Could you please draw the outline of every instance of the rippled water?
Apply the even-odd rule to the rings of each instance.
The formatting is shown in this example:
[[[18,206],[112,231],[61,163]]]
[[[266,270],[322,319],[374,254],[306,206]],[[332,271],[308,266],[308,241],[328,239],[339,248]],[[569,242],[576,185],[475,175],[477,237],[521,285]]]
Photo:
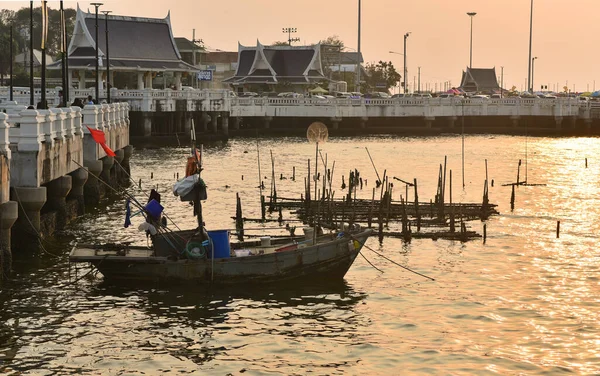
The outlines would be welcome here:
[[[381,375],[400,374],[600,374],[599,230],[600,196],[598,138],[533,138],[498,136],[468,136],[465,145],[465,190],[461,190],[461,137],[450,136],[430,138],[389,138],[333,139],[321,147],[330,164],[335,160],[336,190],[340,196],[341,175],[356,167],[369,182],[360,195],[370,198],[376,177],[364,147],[368,147],[380,172],[406,180],[418,177],[421,200],[434,197],[439,166],[446,154],[453,173],[454,202],[480,202],[487,158],[490,178],[496,183],[490,189],[490,201],[499,204],[500,215],[487,221],[488,243],[414,240],[409,245],[388,237],[381,246],[374,237],[367,244],[399,263],[436,278],[434,283],[403,270],[365,250],[364,255],[386,273],[380,274],[359,257],[342,283],[227,288],[146,286],[124,287],[104,285],[101,276],[85,278],[70,286],[67,255],[70,240],[131,240],[145,245],[145,237],[134,228],[122,229],[123,200],[113,199],[78,220],[63,236],[32,257],[19,256],[14,280],[0,289],[0,372],[19,374],[138,374],[189,373],[218,375],[331,374]],[[256,140],[231,140],[227,145],[206,147],[204,177],[210,189],[205,211],[208,229],[233,227],[236,191],[241,194],[245,217],[259,218]],[[177,201],[169,192],[175,171],[183,174],[183,159],[188,149],[136,150],[132,162],[133,179],[142,178],[146,187],[158,185],[169,214],[182,227],[193,227],[189,205]],[[277,181],[279,196],[300,197],[308,158],[314,158],[314,146],[301,139],[260,139],[262,175],[270,176],[270,149],[275,159],[276,172],[289,178]],[[517,161],[527,153],[528,182],[547,185],[516,188],[516,210],[510,211],[510,188],[500,184],[516,181]],[[483,223],[473,222],[470,228],[481,233]],[[556,239],[556,221],[561,220],[561,237]],[[296,182],[289,179],[296,166]],[[404,190],[397,185],[395,199]]]

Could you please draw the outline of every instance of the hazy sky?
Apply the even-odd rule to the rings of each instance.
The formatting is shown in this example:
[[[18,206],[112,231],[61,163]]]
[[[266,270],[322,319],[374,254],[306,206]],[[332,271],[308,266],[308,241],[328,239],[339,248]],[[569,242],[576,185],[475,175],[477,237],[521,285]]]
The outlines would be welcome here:
[[[408,81],[412,82],[420,65],[422,84],[449,81],[454,85],[459,85],[461,72],[469,63],[469,17],[466,12],[477,12],[473,25],[473,67],[495,67],[500,77],[500,67],[504,66],[505,87],[515,86],[524,89],[527,76],[530,0],[362,0],[363,13],[361,49],[366,61],[391,60],[401,73],[403,62],[403,56],[390,54],[390,50],[402,52],[404,32],[411,31],[407,46],[408,66]],[[192,38],[192,29],[196,29],[196,38],[201,38],[210,49],[236,51],[238,42],[247,45],[254,45],[257,39],[266,44],[287,39],[287,34],[282,33],[282,27],[295,27],[299,30],[294,36],[300,38],[302,43],[313,43],[332,35],[338,35],[349,48],[357,48],[357,18],[358,0],[224,0],[212,1],[190,0],[105,0],[102,9],[112,10],[117,14],[135,16],[164,17],[170,9],[174,35]],[[552,90],[557,84],[561,88],[568,82],[569,88],[581,91],[592,90],[597,77],[600,90],[599,57],[600,34],[595,27],[600,13],[600,0],[535,0],[534,11],[533,56],[537,56],[534,76],[535,88],[544,83]],[[2,8],[16,9],[30,5],[28,1],[3,1]],[[76,7],[76,1],[65,1],[65,6]],[[81,8],[87,9],[90,2],[79,2]],[[49,7],[58,7],[58,1],[49,1]]]

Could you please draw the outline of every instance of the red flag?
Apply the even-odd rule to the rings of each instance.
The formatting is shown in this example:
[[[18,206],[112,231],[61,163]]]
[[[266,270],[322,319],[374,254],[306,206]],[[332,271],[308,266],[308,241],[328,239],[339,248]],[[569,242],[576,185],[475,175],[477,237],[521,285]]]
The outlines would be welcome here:
[[[112,157],[116,156],[116,155],[113,150],[112,150],[106,145],[106,141],[104,132],[100,130],[91,129],[88,125],[87,127],[92,137],[96,143],[100,144],[103,149],[107,155],[108,156],[112,156]]]

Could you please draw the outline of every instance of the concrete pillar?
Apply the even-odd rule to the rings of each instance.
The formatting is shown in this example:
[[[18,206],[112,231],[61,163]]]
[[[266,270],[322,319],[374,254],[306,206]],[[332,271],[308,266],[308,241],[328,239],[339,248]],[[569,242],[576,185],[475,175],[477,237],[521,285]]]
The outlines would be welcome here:
[[[341,118],[333,117],[330,119],[332,124],[332,129],[336,130],[339,129],[339,125],[342,119]]]
[[[84,70],[79,70],[79,83],[78,88],[82,90],[85,89],[86,89],[85,76],[86,71]]]
[[[434,121],[435,121],[435,117],[424,117],[425,127],[429,129],[431,128]]]
[[[188,135],[190,134],[192,119],[192,113],[186,111],[184,114],[183,124],[183,128],[182,132],[186,135]]]
[[[101,157],[102,167],[102,171],[100,176],[105,183],[107,183],[112,186],[114,184],[111,180],[110,171],[114,164],[114,161],[115,157],[112,157],[106,156],[102,158]]]
[[[368,117],[361,117],[360,120],[360,129],[365,129],[367,127]]]
[[[47,192],[46,187],[13,187],[11,190],[11,199],[20,203],[17,225],[19,231],[28,236],[37,237],[40,232],[41,227],[40,222],[40,212],[46,201],[47,197]]]
[[[144,73],[142,72],[138,72],[137,75],[137,89],[139,90],[143,90],[144,88]]]
[[[0,205],[0,281],[7,278],[10,274],[12,264],[11,241],[11,228],[18,218],[18,203],[15,201],[8,201]]]
[[[174,77],[174,85],[175,83],[176,90],[182,90],[182,85],[181,81],[182,73],[180,72],[175,72]]]
[[[145,80],[144,84],[145,88],[150,89],[152,89],[153,85],[152,84],[152,72],[146,72],[145,76]]]
[[[582,121],[584,121],[584,123],[586,131],[590,131],[591,129],[592,123],[592,119],[590,118],[586,118]]]
[[[201,116],[202,130],[202,132],[207,132],[208,130],[208,124],[211,120],[211,116],[206,112],[203,112]]]
[[[229,118],[227,113],[223,112],[222,111],[221,119],[221,123],[222,133],[226,136],[230,135],[229,134]]]
[[[562,128],[563,117],[561,116],[555,116],[555,122],[556,126],[554,127],[558,130],[561,130]]]
[[[122,162],[124,158],[124,150],[120,149],[115,151],[114,164],[111,170],[112,181],[116,181],[120,186],[123,180],[128,180],[128,177],[123,173]]]
[[[218,113],[216,112],[212,112],[210,113],[211,121],[211,132],[216,134],[218,130]]]
[[[72,187],[69,193],[68,197],[75,199],[78,203],[77,207],[78,213],[76,213],[80,216],[85,214],[84,186],[87,181],[89,176],[87,168],[80,168],[70,173],[72,180]]]
[[[150,137],[152,134],[152,119],[153,113],[151,112],[142,112],[142,135],[145,137]]]
[[[263,118],[263,129],[268,129],[270,128],[270,124],[272,120],[272,118],[271,116],[267,116]]]
[[[70,175],[66,175],[53,180],[47,184],[47,206],[52,210],[57,211],[56,222],[56,229],[63,229],[66,225],[69,219],[66,207],[66,198],[72,187],[72,178]]]
[[[239,117],[234,117],[233,120],[233,129],[235,130],[239,130],[240,128],[241,118]]]
[[[129,145],[122,149],[124,152],[124,157],[122,162],[121,163],[126,172],[130,175],[131,174],[130,169],[130,164],[129,164],[131,156],[133,152],[133,146]]]
[[[454,129],[457,118],[456,116],[450,116],[446,119],[448,119],[448,124],[449,128]]]
[[[519,122],[521,117],[518,115],[512,115],[514,116],[510,116],[510,120],[513,128],[517,128],[519,126]]]
[[[85,204],[97,205],[100,200],[103,191],[100,187],[101,183],[97,180],[96,176],[100,176],[102,169],[103,165],[102,161],[98,160],[88,161],[84,161],[84,165],[90,173],[84,187]]]

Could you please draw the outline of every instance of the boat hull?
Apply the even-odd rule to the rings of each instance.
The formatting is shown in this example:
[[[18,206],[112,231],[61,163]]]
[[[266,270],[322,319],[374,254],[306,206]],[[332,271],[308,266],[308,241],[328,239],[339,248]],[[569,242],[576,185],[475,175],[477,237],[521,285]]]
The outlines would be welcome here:
[[[308,279],[341,280],[353,263],[371,232],[367,230],[351,237],[347,236],[325,243],[298,249],[255,256],[192,260],[188,259],[172,260],[164,258],[149,258],[142,260],[129,260],[125,257],[113,258],[109,256],[95,260],[89,260],[103,275],[107,281],[148,281],[173,283],[184,282],[227,284],[266,283],[299,279]]]

